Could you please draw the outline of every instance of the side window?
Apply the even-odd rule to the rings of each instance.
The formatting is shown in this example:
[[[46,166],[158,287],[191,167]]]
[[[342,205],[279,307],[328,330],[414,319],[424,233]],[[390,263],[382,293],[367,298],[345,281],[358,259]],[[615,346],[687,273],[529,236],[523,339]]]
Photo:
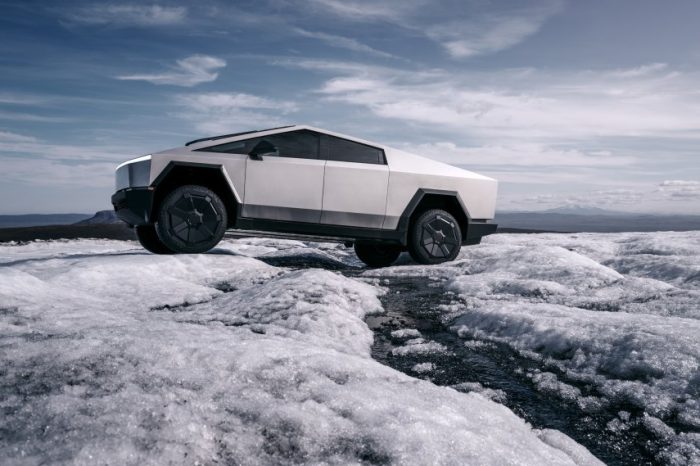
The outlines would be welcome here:
[[[284,157],[319,159],[319,138],[318,134],[305,130],[301,131],[295,131],[262,137],[256,139],[266,141],[272,144],[277,150],[277,155]]]
[[[385,164],[384,153],[381,149],[352,141],[327,135],[322,135],[322,153],[327,160],[352,162],[374,164]]]
[[[248,154],[259,140],[259,138],[254,138],[252,139],[242,140],[198,149],[195,151],[212,152],[224,153],[239,154]]]
[[[319,159],[319,135],[313,132],[305,130],[301,130],[259,137],[198,149],[199,151],[231,153],[238,154],[250,154],[254,147],[263,141],[272,145],[275,149],[274,154],[283,157],[288,157],[314,159]]]

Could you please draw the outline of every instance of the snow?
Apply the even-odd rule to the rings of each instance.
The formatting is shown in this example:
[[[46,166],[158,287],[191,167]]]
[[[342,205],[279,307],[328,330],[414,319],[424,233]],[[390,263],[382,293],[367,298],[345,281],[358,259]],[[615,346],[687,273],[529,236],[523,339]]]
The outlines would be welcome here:
[[[391,337],[398,340],[415,338],[419,338],[421,336],[420,332],[416,329],[410,328],[406,328],[395,330],[391,332]]]
[[[458,391],[479,393],[480,395],[492,400],[503,403],[507,399],[507,395],[504,390],[497,389],[493,389],[485,387],[479,382],[464,382],[457,384],[450,386]]]
[[[431,372],[435,370],[435,366],[433,363],[427,362],[423,362],[425,363],[419,363],[414,365],[411,369],[412,371],[416,373],[423,374]]]
[[[634,420],[643,424],[652,436],[667,444],[659,460],[674,464],[700,463],[700,403],[700,232],[663,233],[498,235],[486,238],[480,246],[464,248],[456,261],[433,267],[394,267],[366,272],[370,277],[414,276],[429,277],[440,287],[458,294],[452,303],[442,306],[444,322],[468,341],[483,341],[506,345],[541,365],[542,371],[528,374],[537,389],[577,404],[585,411],[593,412],[603,406],[635,406],[642,412]],[[591,387],[593,395],[583,393],[579,386]]]
[[[433,341],[427,341],[420,337],[418,338],[413,338],[404,342],[402,346],[399,346],[391,350],[391,353],[396,356],[417,355],[424,355],[446,353],[448,349],[443,345]]]
[[[381,313],[381,289],[327,270],[295,270],[269,265],[251,256],[276,258],[291,250],[323,256],[345,265],[354,263],[346,250],[333,246],[247,239],[225,242],[209,255],[150,256],[131,242],[85,240],[41,242],[0,246],[0,345],[3,364],[0,373],[0,406],[4,415],[0,428],[0,455],[7,464],[182,464],[360,463],[435,464],[600,464],[584,449],[560,433],[534,430],[508,409],[477,394],[459,392],[402,374],[370,358],[372,333],[363,320],[368,313]],[[404,347],[420,347],[424,342],[414,341]]]

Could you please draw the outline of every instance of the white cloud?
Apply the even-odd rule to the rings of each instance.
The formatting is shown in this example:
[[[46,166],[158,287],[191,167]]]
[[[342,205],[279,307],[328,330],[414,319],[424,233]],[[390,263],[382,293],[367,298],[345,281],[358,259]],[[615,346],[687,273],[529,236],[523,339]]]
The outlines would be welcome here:
[[[616,77],[625,78],[644,76],[659,72],[666,69],[668,65],[664,63],[652,63],[632,68],[615,70],[611,74]]]
[[[453,58],[466,58],[498,52],[516,45],[537,32],[548,19],[559,10],[559,3],[552,3],[549,7],[515,12],[508,15],[493,15],[481,16],[477,15],[469,18],[460,19],[450,23],[438,24],[427,29],[428,36],[440,43]]]
[[[555,169],[563,167],[624,167],[632,164],[637,160],[628,156],[615,156],[608,152],[586,152],[575,149],[562,149],[535,143],[513,143],[509,145],[491,145],[472,147],[461,147],[451,142],[438,142],[413,145],[402,145],[405,150],[421,154],[446,163],[474,167],[551,167]]]
[[[394,21],[401,20],[418,9],[426,4],[427,0],[387,0],[380,2],[373,0],[312,0],[312,4],[347,20],[356,21]]]
[[[114,171],[116,164],[102,161],[98,162],[86,161],[68,164],[58,160],[12,157],[3,156],[0,152],[0,161],[4,169],[0,172],[0,180],[4,182],[18,182],[24,184],[36,186],[68,187],[73,188],[108,188],[114,185]]]
[[[366,21],[387,23],[397,27],[410,30],[412,35],[422,35],[436,42],[453,58],[460,59],[497,52],[516,45],[537,32],[547,20],[561,9],[563,3],[558,0],[543,1],[533,6],[504,10],[497,14],[485,12],[479,4],[441,5],[424,0],[386,1],[381,2],[354,0],[313,0],[316,6],[347,21]],[[435,15],[442,9],[450,14]]]
[[[134,147],[120,147],[113,145],[98,146],[92,145],[51,144],[33,137],[2,131],[0,135],[0,155],[27,158],[33,160],[42,159],[59,160],[67,162],[86,161],[108,161],[119,162],[124,160],[126,154],[138,153],[138,149]]]
[[[141,152],[135,147],[108,145],[103,146],[64,144],[51,144],[31,136],[4,131],[0,131],[0,163],[4,169],[0,173],[0,182],[17,182],[28,185],[78,188],[110,188],[114,182],[114,170],[117,164],[127,158],[127,154],[137,154]]]
[[[666,180],[659,184],[660,187],[667,188],[677,188],[696,187],[700,187],[700,181],[686,180]]]
[[[393,55],[373,48],[367,45],[362,43],[355,39],[326,33],[309,31],[301,28],[293,28],[292,31],[301,36],[319,40],[331,46],[381,57],[389,58],[393,57]]]
[[[659,192],[663,193],[672,200],[680,201],[687,200],[700,200],[700,181],[688,180],[666,180],[659,184]]]
[[[57,123],[73,121],[69,118],[61,117],[40,115],[27,113],[7,111],[0,111],[0,119],[4,120],[19,121],[37,122],[46,123]]]
[[[218,76],[218,72],[214,71],[226,66],[226,61],[220,58],[204,55],[194,55],[177,61],[175,66],[169,71],[161,73],[151,74],[142,74],[118,76],[116,79],[123,80],[134,80],[145,81],[162,86],[162,84],[189,87],[202,83],[216,80]]]
[[[264,128],[283,124],[279,117],[298,110],[295,102],[271,99],[243,93],[222,93],[218,92],[181,95],[177,97],[176,102],[187,109],[179,115],[185,119],[193,122],[197,130],[205,134],[230,133],[240,129],[249,129],[256,126]]]
[[[510,139],[521,141],[569,141],[608,137],[650,137],[700,138],[700,95],[696,91],[697,76],[689,74],[643,75],[626,79],[623,86],[617,78],[606,72],[549,72],[537,70],[500,70],[496,72],[463,72],[458,75],[437,70],[420,71],[374,67],[356,67],[344,62],[299,61],[285,64],[316,70],[334,75],[323,84],[318,92],[328,100],[364,107],[379,117],[420,124],[462,133],[466,137],[488,141]]]
[[[180,24],[186,19],[187,7],[178,6],[174,7],[155,5],[121,4],[106,4],[102,3],[85,7],[72,12],[68,15],[68,19],[77,23],[103,25],[108,24],[122,26],[159,26]]]
[[[27,136],[5,131],[0,131],[0,144],[5,143],[17,143],[15,142],[25,143],[30,142],[28,143],[37,142],[36,138],[31,136]]]
[[[501,209],[507,208],[526,209],[542,209],[566,206],[595,207],[645,213],[652,212],[686,214],[700,214],[699,206],[697,202],[700,197],[700,181],[688,181],[672,180],[660,183],[656,189],[649,185],[636,188],[620,188],[592,190],[573,194],[567,193],[550,193],[516,197],[510,196],[504,196],[501,203]]]
[[[525,197],[523,200],[525,205],[539,205],[547,207],[573,206],[594,207],[607,207],[631,206],[637,204],[644,199],[650,197],[654,191],[644,191],[622,188],[617,189],[595,190],[579,194],[561,196],[563,195],[548,194]]]
[[[46,103],[47,99],[37,96],[25,94],[0,93],[0,104],[25,105],[38,105]]]

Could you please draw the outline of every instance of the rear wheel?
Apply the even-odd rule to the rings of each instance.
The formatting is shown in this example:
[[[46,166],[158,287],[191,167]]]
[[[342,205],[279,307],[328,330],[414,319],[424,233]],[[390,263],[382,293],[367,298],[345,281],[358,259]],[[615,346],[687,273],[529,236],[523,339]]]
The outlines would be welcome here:
[[[453,260],[458,254],[461,248],[462,236],[458,221],[449,213],[440,209],[432,209],[421,214],[412,225],[409,234],[409,253],[414,260],[422,264],[435,264]]]
[[[158,236],[154,225],[145,225],[141,226],[136,226],[135,229],[136,235],[139,242],[145,249],[154,254],[172,254],[173,252],[164,245]]]
[[[175,252],[182,253],[200,253],[208,251],[219,243],[225,233],[227,222],[227,216],[226,209],[221,199],[211,190],[205,187],[196,185],[188,185],[177,188],[165,197],[160,207],[157,219],[156,228],[158,236],[165,246]]]
[[[356,254],[360,260],[370,267],[385,267],[390,265],[397,259],[401,252],[401,248],[397,245],[382,243],[360,242],[355,242],[354,247]]]

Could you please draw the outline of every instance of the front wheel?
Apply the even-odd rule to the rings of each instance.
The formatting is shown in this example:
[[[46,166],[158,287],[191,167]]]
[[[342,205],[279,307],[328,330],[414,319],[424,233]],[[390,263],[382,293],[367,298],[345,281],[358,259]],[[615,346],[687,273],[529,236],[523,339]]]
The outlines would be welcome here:
[[[440,209],[432,209],[421,214],[412,225],[408,237],[410,255],[417,262],[423,264],[436,264],[452,260],[456,258],[461,248],[462,235],[458,222],[450,213]]]
[[[165,197],[159,209],[156,226],[158,236],[164,245],[175,253],[203,253],[216,246],[223,237],[227,226],[227,215],[225,206],[217,194],[205,187],[196,185],[186,185],[177,188]]]
[[[135,230],[137,238],[142,247],[152,253],[157,254],[171,254],[174,252],[166,247],[159,238],[154,225],[144,225],[140,226],[136,226]]]
[[[385,267],[390,265],[397,259],[401,252],[401,248],[396,245],[379,243],[363,242],[356,242],[354,245],[355,252],[360,260],[370,267]]]

